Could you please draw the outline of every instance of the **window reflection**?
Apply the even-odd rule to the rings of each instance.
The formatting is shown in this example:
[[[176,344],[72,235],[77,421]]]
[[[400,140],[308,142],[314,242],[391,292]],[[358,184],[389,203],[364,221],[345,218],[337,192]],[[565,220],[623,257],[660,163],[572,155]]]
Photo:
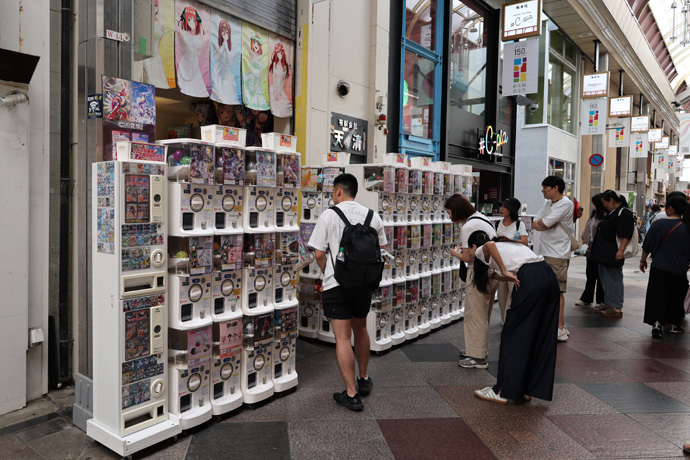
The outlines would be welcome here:
[[[405,55],[403,89],[403,109],[402,132],[414,136],[432,139],[434,92],[434,63],[416,54],[406,50]]]
[[[450,66],[450,103],[454,106],[477,115],[483,115],[485,110],[487,49],[486,48],[487,35],[483,16],[462,2],[454,0],[452,20]]]
[[[405,31],[406,38],[430,50],[435,50],[435,26],[436,0],[406,0]]]

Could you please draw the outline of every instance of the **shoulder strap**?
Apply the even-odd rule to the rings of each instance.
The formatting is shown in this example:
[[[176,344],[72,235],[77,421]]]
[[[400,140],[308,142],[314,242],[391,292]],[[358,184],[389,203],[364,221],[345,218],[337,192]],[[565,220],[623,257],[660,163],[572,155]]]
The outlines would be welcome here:
[[[351,226],[350,222],[349,221],[343,212],[336,206],[332,206],[334,207],[328,208],[336,212],[341,219],[346,225],[347,226]]]
[[[679,222],[672,228],[666,233],[662,240],[660,244],[676,229],[684,222],[680,221],[682,222]]]
[[[496,221],[494,226],[496,231],[498,231],[498,226],[500,221]]]
[[[483,217],[478,216],[474,216],[467,219],[467,222],[471,221],[469,220],[478,219],[483,221],[489,225],[491,225],[489,221],[488,220],[483,218]]]
[[[365,220],[364,225],[365,227],[370,226],[371,223],[373,218],[373,214],[374,214],[372,209],[369,209]]]

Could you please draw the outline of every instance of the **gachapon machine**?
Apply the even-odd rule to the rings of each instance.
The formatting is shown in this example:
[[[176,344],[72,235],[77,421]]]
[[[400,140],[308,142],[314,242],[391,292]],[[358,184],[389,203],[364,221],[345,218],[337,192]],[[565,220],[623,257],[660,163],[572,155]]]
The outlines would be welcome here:
[[[417,327],[417,323],[419,295],[419,276],[414,277],[408,277],[406,284],[406,301],[404,309],[404,321],[403,325],[405,334],[405,339],[409,341],[417,338],[419,334],[419,330]]]
[[[298,376],[295,365],[296,361],[296,342],[298,335],[297,319],[298,315],[298,306],[296,305],[284,308],[276,308],[274,315],[274,342],[273,365],[273,380],[275,392],[278,393],[289,390],[297,386],[298,382]]]
[[[432,271],[431,280],[431,298],[429,308],[430,312],[429,317],[430,326],[432,330],[439,328],[442,324],[440,317],[441,315],[441,295],[442,275],[440,271],[436,272]]]
[[[318,335],[321,310],[321,298],[322,280],[309,278],[300,275],[299,282],[299,336],[307,338],[316,339]]]
[[[312,258],[312,262],[301,269],[300,276],[318,279],[322,278],[322,273],[320,268],[316,262],[314,258],[314,253],[313,249],[309,248],[310,253]],[[300,235],[302,239],[307,244],[315,227],[316,223],[300,223]]]
[[[370,338],[370,350],[379,353],[391,348],[392,344],[391,335],[391,320],[393,297],[393,287],[391,282],[382,282],[378,288],[372,294],[371,309],[367,317],[367,328]]]
[[[325,314],[323,307],[320,309],[319,328],[317,338],[322,341],[329,343],[335,343],[335,337],[330,320]]]
[[[214,223],[214,233],[219,234],[234,234],[243,233],[243,222],[242,213],[245,172],[245,150],[241,147],[217,143],[215,147],[216,171],[215,181],[217,185],[213,199]]]
[[[301,190],[302,196],[301,217],[300,221],[302,224],[307,223],[316,223],[318,219],[323,211],[323,195],[322,190],[323,176],[321,173],[321,167],[305,166],[302,169],[301,179],[302,185]]]
[[[298,276],[297,264],[300,262],[299,251],[299,232],[280,232],[276,234],[277,242],[274,278],[274,305],[276,309],[281,308],[289,308],[298,306],[297,290]]]
[[[422,224],[432,224],[434,217],[433,209],[434,195],[434,174],[433,163],[432,163],[422,169]]]
[[[240,379],[242,359],[242,330],[243,322],[241,317],[213,324],[213,348],[211,382],[211,398],[212,414],[217,417],[241,407],[243,402]]]
[[[211,306],[214,265],[214,236],[200,236],[198,237],[170,237],[168,246],[169,254],[169,281],[168,292],[170,305],[169,314],[169,323],[171,328],[182,329],[198,328],[211,324],[213,320]]]
[[[394,346],[399,345],[405,341],[404,320],[405,311],[404,311],[407,292],[406,289],[406,281],[398,282],[393,282],[393,291],[391,317],[391,345]]]
[[[201,136],[202,140],[213,143],[243,147],[246,145],[246,129],[225,126],[217,124],[201,126]]]
[[[246,147],[245,152],[245,158],[246,162],[243,213],[243,227],[245,233],[266,233],[275,231],[275,208],[277,152],[255,147]]]
[[[434,170],[434,192],[431,203],[432,209],[432,222],[437,223],[443,222],[446,218],[447,213],[445,212],[444,205],[445,201],[444,190],[444,178],[445,174],[442,170],[442,162],[435,162],[431,165]]]
[[[395,190],[393,208],[393,221],[397,223],[406,223],[408,215],[407,207],[409,190],[409,169],[405,166],[400,166],[395,168],[395,175],[396,179],[395,184]]]
[[[212,407],[210,395],[213,343],[212,325],[188,330],[170,330],[169,375],[170,380],[168,390],[170,402],[170,417],[178,422],[184,431],[204,423],[212,418]]]
[[[353,174],[360,185],[356,198],[357,202],[377,212],[385,225],[395,223],[394,210],[396,183],[396,168],[388,164],[358,164],[345,166],[345,172]]]
[[[441,278],[441,293],[440,314],[440,318],[443,325],[449,324],[452,318],[450,313],[451,309],[451,284],[452,270],[449,266],[442,269]]]
[[[242,252],[244,235],[216,235],[214,239],[214,248],[215,270],[213,274],[212,291],[212,308],[211,313],[214,321],[225,321],[242,316],[241,299],[243,256]]]
[[[393,255],[394,251],[393,247],[394,247],[394,226],[384,226],[384,231],[386,238],[387,244],[383,247],[381,249],[384,255],[383,259],[385,263],[383,272],[382,277],[382,283],[386,282],[392,282],[392,276],[394,261],[394,257]]]
[[[454,181],[455,185],[454,189],[454,193],[462,195],[472,202],[472,165],[457,164],[451,165],[451,171],[454,176]]]
[[[422,221],[422,202],[423,180],[423,174],[422,170],[411,166],[409,170],[409,184],[406,210],[407,208],[407,222],[413,224],[420,224]]]
[[[275,233],[266,233],[256,234],[244,233],[244,263],[242,289],[242,310],[245,315],[255,315],[272,312],[274,308],[273,297],[274,281],[273,277],[275,253]]]
[[[393,254],[394,258],[392,270],[392,279],[395,281],[404,281],[407,273],[406,265],[407,263],[407,236],[408,232],[407,225],[402,224],[393,226]]]
[[[429,304],[430,300],[422,300],[418,303],[417,314],[417,326],[420,336],[427,334],[431,331],[429,320]],[[420,284],[421,286],[421,279]]]
[[[273,364],[272,357],[274,337],[274,311],[255,315],[244,315],[243,320],[243,339],[241,385],[244,404],[254,404],[271,397],[274,393],[274,385],[272,377],[273,371]]]
[[[300,164],[301,160],[299,154],[279,151],[277,158],[277,182],[275,208],[275,226],[278,231],[295,231],[299,230],[299,222],[298,224],[299,213],[298,196],[301,183],[301,169]]]
[[[330,167],[322,167],[322,175],[323,179],[322,186],[322,200],[323,212],[335,205],[332,197],[334,190],[334,181],[339,175],[343,173],[343,168],[330,166]]]

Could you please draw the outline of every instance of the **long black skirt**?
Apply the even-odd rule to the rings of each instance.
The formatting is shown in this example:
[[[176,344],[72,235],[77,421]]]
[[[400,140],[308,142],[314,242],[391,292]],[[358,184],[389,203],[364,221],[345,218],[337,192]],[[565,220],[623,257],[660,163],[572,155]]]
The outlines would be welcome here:
[[[679,276],[669,272],[650,266],[648,283],[645,302],[644,322],[651,325],[658,321],[663,327],[667,322],[673,325],[680,326],[685,317],[684,302],[688,289],[688,283],[685,276]]]
[[[544,261],[522,265],[517,274],[521,288],[513,290],[511,306],[507,313],[501,337],[497,382],[493,391],[507,399],[521,401],[525,395],[547,400],[552,400],[556,360],[557,331],[558,325],[560,291],[557,279],[552,269]]]

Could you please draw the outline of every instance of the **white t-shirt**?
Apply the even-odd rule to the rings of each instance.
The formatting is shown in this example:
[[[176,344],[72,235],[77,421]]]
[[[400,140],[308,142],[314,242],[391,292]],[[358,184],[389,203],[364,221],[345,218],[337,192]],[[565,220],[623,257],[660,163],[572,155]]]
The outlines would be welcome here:
[[[526,246],[522,244],[507,242],[496,242],[496,247],[502,259],[506,269],[511,272],[516,273],[525,264],[537,262],[544,260],[543,256],[536,254]],[[491,256],[487,262],[483,251],[484,245],[476,250],[475,257],[484,262],[488,263],[489,266],[500,273],[500,268]]]
[[[654,217],[651,222],[652,223],[656,222],[657,220],[664,219],[668,217],[666,212],[664,211],[660,211],[662,212],[658,212]]]
[[[309,240],[308,245],[314,249],[326,252],[330,249],[330,253],[326,255],[327,257],[326,270],[324,274],[323,291],[340,286],[334,277],[334,270],[333,263],[339,250],[341,237],[345,228],[345,224],[335,211],[327,210],[321,214]],[[354,201],[343,201],[336,206],[344,213],[350,224],[354,225],[365,221],[369,208],[366,207]],[[371,225],[377,232],[379,237],[379,243],[381,247],[385,246],[387,242],[382,221],[378,213],[374,212]]]
[[[571,234],[575,234],[575,224],[573,220],[574,207],[572,202],[569,198],[564,196],[561,200],[552,203],[552,200],[546,200],[543,206],[534,219],[541,219],[546,227],[554,227],[541,232],[540,241],[540,251],[541,255],[554,258],[569,259],[571,256],[571,243],[568,235],[562,226],[557,224],[560,222],[566,227]]]
[[[476,212],[470,216],[466,222],[462,226],[460,230],[461,244],[463,248],[469,248],[468,240],[472,233],[479,230],[486,232],[491,239],[496,238],[496,232],[494,227],[483,214]],[[468,267],[473,267],[473,262],[468,263]],[[478,217],[479,218],[471,219],[474,217]]]
[[[503,219],[498,222],[497,232],[496,230],[497,236],[502,236],[509,239],[514,239],[519,240],[523,236],[528,236],[526,229],[525,224],[522,220],[518,220],[518,228],[517,233],[516,230],[516,223],[514,222],[510,224],[506,227],[503,223]],[[519,234],[516,239],[516,233]]]

